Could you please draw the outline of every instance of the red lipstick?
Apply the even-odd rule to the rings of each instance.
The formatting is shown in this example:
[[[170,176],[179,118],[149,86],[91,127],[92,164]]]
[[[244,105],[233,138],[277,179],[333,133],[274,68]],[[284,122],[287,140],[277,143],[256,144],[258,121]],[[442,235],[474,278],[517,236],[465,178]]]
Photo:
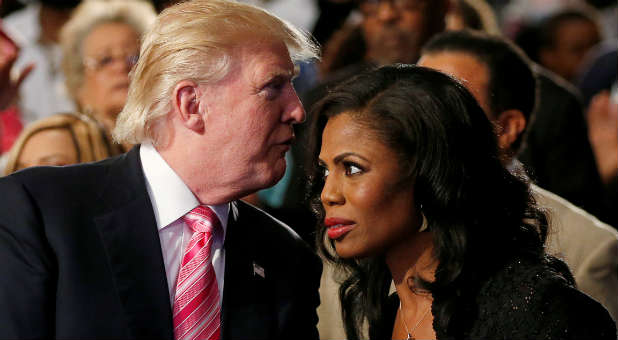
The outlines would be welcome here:
[[[326,218],[324,223],[328,229],[327,233],[330,239],[338,239],[342,237],[350,231],[355,227],[355,222],[347,219],[339,218],[333,217],[335,218]]]

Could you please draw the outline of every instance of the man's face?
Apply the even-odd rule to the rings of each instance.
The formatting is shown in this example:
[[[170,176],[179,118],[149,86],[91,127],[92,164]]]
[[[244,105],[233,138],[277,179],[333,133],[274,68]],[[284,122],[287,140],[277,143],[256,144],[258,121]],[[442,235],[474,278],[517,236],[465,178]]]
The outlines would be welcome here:
[[[305,113],[291,83],[295,69],[285,45],[279,42],[254,41],[238,45],[231,53],[230,70],[226,77],[213,84],[203,86],[201,101],[204,105],[201,109],[205,118],[205,143],[216,146],[218,163],[226,165],[224,173],[218,174],[218,181],[230,185],[245,194],[274,185],[283,175],[286,169],[285,154],[289,149],[294,137],[292,124],[299,123],[305,119]]]
[[[383,65],[397,63],[413,63],[417,61],[422,45],[434,35],[444,29],[445,1],[441,0],[361,0],[360,7],[363,16],[362,27],[367,47],[366,60]]]
[[[554,46],[542,49],[540,52],[540,60],[543,65],[564,78],[571,81],[575,79],[583,61],[586,55],[600,40],[600,35],[596,25],[586,20],[573,19],[571,20],[566,20],[555,29]]]

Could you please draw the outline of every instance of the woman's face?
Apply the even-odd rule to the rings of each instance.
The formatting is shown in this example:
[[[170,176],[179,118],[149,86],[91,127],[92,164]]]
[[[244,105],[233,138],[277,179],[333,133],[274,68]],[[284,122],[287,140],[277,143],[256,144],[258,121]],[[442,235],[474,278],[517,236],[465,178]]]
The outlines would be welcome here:
[[[109,129],[113,127],[116,117],[126,102],[129,83],[128,73],[136,61],[139,54],[139,37],[137,33],[130,25],[117,22],[109,22],[98,25],[87,35],[82,44],[82,53],[84,65],[84,83],[79,94],[79,100],[82,108],[92,110],[98,120]]]
[[[415,208],[412,185],[401,183],[402,168],[396,153],[380,141],[372,131],[357,122],[350,114],[343,113],[329,119],[322,136],[322,144],[319,159],[325,175],[325,184],[321,194],[321,199],[325,212],[325,224],[329,238],[335,240],[336,251],[341,258],[358,258],[386,253],[401,245],[408,244],[409,238],[416,234],[416,226],[420,224]]]
[[[18,158],[17,163],[17,170],[33,166],[50,165],[56,166],[74,164],[79,161],[77,151],[72,136],[68,129],[64,128],[50,128],[35,133],[26,141]]]

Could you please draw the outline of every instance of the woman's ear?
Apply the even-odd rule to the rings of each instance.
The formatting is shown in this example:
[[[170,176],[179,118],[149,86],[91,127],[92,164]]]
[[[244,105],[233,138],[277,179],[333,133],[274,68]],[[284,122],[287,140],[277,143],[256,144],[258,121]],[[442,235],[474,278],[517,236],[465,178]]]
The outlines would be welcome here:
[[[183,80],[176,85],[173,92],[173,99],[174,111],[183,125],[189,129],[199,133],[203,132],[204,128],[204,118],[200,111],[200,97],[201,91],[199,87],[195,82],[187,80]]]

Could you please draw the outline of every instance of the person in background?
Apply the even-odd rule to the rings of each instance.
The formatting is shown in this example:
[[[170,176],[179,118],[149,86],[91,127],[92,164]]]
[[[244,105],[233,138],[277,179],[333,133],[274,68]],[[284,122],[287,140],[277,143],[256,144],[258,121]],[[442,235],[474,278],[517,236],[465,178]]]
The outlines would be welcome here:
[[[521,166],[514,157],[518,152],[529,122],[534,119],[533,108],[536,102],[536,81],[528,59],[516,46],[501,38],[473,32],[453,32],[438,35],[425,46],[419,65],[429,67],[446,73],[460,80],[475,97],[492,123],[497,127],[498,139],[503,162],[508,168],[517,169]],[[574,275],[578,288],[598,301],[608,310],[614,319],[618,320],[618,249],[618,231],[558,196],[531,183],[533,196],[540,206],[548,211],[550,228],[553,232],[549,235],[548,252],[563,259],[567,263]]]
[[[605,193],[588,134],[588,129],[580,96],[576,88],[560,77],[535,63],[532,66],[538,78],[538,99],[534,117],[527,125],[527,134],[517,156],[534,182],[540,186],[566,199],[611,225],[618,224],[611,201]],[[528,43],[516,38],[516,43],[530,56],[537,55],[536,48],[526,47]],[[492,11],[484,11],[481,15],[486,17],[495,16]],[[527,35],[536,41],[539,35],[536,31]],[[475,29],[475,27],[465,26],[466,29]],[[483,30],[487,33],[493,34],[494,32]],[[551,5],[550,1],[545,5]]]
[[[610,207],[615,207],[618,203],[618,130],[614,127],[618,126],[618,83],[617,79],[618,71],[616,60],[618,60],[618,46],[616,41],[608,41],[596,47],[594,51],[588,56],[586,65],[578,82],[578,86],[582,93],[587,107],[586,114],[590,143],[593,148],[598,170],[603,183]],[[610,220],[614,225],[618,224],[618,211],[612,208]]]
[[[571,275],[563,262],[545,253],[544,245],[548,230],[546,214],[536,204],[525,178],[512,174],[501,163],[494,127],[474,98],[461,83],[438,71],[409,65],[383,67],[344,81],[316,105],[314,194],[316,198],[316,211],[321,217],[316,238],[321,254],[343,272],[345,277],[339,291],[346,334],[349,339],[436,339],[457,338],[470,339],[584,338],[615,339],[617,326],[600,304],[576,289]],[[389,295],[392,281],[397,293]],[[362,334],[365,322],[368,326],[368,334]]]
[[[19,55],[19,46],[3,31],[0,25],[0,110],[3,110],[15,102],[21,84],[34,68],[34,65],[30,65],[24,69],[20,70],[18,76],[13,79],[11,75],[13,68],[13,66]]]
[[[75,107],[66,90],[64,81],[64,75],[61,68],[62,53],[59,43],[59,33],[63,25],[68,21],[72,11],[81,1],[77,0],[40,0],[31,2],[24,8],[12,13],[3,20],[3,25],[8,35],[12,37],[20,48],[20,54],[15,64],[18,69],[22,69],[34,64],[34,69],[19,90],[19,106],[22,124],[26,125],[38,119],[60,112],[75,112]]]
[[[593,8],[568,8],[557,12],[544,19],[539,26],[538,32],[539,36],[538,57],[535,61],[570,82],[576,81],[587,53],[602,40],[601,31]]]
[[[137,145],[125,154],[100,162],[61,167],[34,167],[0,178],[0,259],[0,338],[213,339],[272,339],[317,338],[317,309],[321,262],[309,246],[285,224],[237,199],[278,182],[286,168],[285,156],[294,138],[293,125],[304,120],[306,115],[292,86],[295,60],[316,58],[318,50],[308,35],[260,8],[227,0],[189,0],[166,8],[144,36],[140,57],[132,73],[127,101],[117,120],[113,135],[117,142]]]
[[[140,39],[155,19],[156,15],[151,4],[145,1],[103,0],[91,0],[84,2],[79,6],[61,31],[60,40],[63,52],[62,66],[66,77],[66,86],[79,111],[94,118],[104,126],[110,137],[117,117],[126,102],[129,83],[129,73],[139,57]],[[125,145],[125,150],[131,147]]]
[[[24,129],[7,155],[7,162],[3,174],[8,175],[16,171],[29,167],[47,165],[59,166],[97,161],[120,154],[121,150],[108,139],[105,131],[99,123],[84,115],[72,113],[65,113],[51,116],[32,123]]]
[[[21,113],[16,105],[18,96],[17,94],[22,83],[34,68],[34,65],[29,65],[18,71],[12,68],[19,55],[19,46],[3,31],[2,24],[0,20],[0,155],[7,151],[11,146],[17,137],[23,126],[21,119]],[[18,75],[14,76],[13,72]],[[0,164],[2,160],[0,157]]]

